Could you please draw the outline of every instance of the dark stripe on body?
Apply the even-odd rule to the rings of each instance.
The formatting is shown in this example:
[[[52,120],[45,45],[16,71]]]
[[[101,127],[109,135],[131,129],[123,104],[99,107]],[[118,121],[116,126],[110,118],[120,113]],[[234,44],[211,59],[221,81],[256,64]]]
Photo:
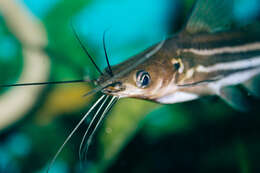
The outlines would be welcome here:
[[[251,51],[239,53],[227,53],[212,55],[209,56],[197,55],[193,53],[187,52],[188,53],[183,53],[182,52],[181,57],[184,62],[187,61],[189,62],[190,66],[191,67],[195,67],[199,65],[206,66],[204,67],[210,66],[221,63],[230,63],[241,60],[245,60],[247,59],[249,60],[253,58],[259,57],[260,60],[260,50],[258,51]]]
[[[192,48],[197,49],[209,49],[225,47],[230,47],[234,46],[247,44],[251,43],[260,42],[260,31],[257,31],[257,29],[249,29],[251,30],[234,31],[228,32],[224,32],[212,34],[204,33],[206,34],[198,34],[190,36],[190,35],[184,36],[186,35],[181,35],[179,38],[178,36],[168,40],[167,46],[169,50],[174,44],[177,48],[183,49],[181,48],[186,49]]]

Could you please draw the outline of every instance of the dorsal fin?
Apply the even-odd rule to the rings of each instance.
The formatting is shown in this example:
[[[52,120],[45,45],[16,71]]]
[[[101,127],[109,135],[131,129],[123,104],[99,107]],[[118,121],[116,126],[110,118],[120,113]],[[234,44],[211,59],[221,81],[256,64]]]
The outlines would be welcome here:
[[[233,16],[233,8],[234,0],[197,0],[197,1],[189,18],[185,28],[184,31],[190,34],[200,33],[203,32],[212,33],[229,29],[232,22]]]

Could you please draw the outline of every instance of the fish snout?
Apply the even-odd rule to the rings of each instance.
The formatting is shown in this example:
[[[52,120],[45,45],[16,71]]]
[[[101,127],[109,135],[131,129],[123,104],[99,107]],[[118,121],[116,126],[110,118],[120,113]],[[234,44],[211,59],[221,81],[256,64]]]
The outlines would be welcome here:
[[[112,94],[125,90],[125,88],[121,82],[115,82],[111,84],[106,87],[101,91],[106,94],[110,94],[114,95]]]

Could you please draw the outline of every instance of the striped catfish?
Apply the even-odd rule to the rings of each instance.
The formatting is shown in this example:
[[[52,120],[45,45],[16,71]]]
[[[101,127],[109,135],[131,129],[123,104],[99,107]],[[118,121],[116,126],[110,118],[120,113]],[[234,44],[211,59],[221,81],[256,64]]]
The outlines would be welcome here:
[[[198,0],[183,30],[177,34],[169,38],[124,62],[106,70],[97,81],[98,86],[95,91],[101,90],[103,93],[115,96],[120,98],[127,97],[131,97],[149,100],[164,104],[169,104],[197,99],[206,95],[218,95],[233,107],[239,110],[244,111],[248,110],[250,106],[242,92],[237,87],[231,87],[241,83],[248,89],[250,93],[256,96],[260,96],[260,88],[257,82],[257,76],[260,71],[260,25],[256,24],[247,26],[242,28],[231,29],[233,16],[232,9],[234,1],[230,0]],[[112,72],[116,75],[111,76]]]
[[[89,115],[94,112],[93,117],[80,145],[80,159],[88,149],[89,145],[96,130],[102,120],[119,98],[129,97],[148,100],[164,104],[170,104],[187,101],[194,100],[206,95],[218,95],[233,107],[241,111],[247,111],[251,105],[247,102],[246,97],[240,89],[234,86],[242,83],[248,91],[256,97],[260,96],[260,81],[258,76],[260,72],[260,25],[256,24],[240,28],[232,28],[233,13],[232,10],[234,0],[198,0],[195,4],[186,24],[180,32],[175,35],[164,40],[122,63],[111,67],[108,60],[103,38],[104,49],[108,66],[104,71],[100,70],[81,42],[80,43],[83,49],[86,53],[101,75],[98,79],[93,82],[98,86],[85,95],[92,94],[101,91],[103,94],[90,109],[74,129],[54,157],[50,165],[51,166],[67,142],[86,118]],[[12,86],[37,85],[37,83],[31,83],[27,84],[23,84],[5,85]],[[54,84],[61,83],[66,83],[66,81],[61,82],[54,82]],[[80,41],[76,33],[76,38]]]
[[[256,24],[247,26],[242,28],[232,28],[233,15],[232,10],[234,0],[198,0],[195,4],[192,12],[186,24],[180,32],[173,36],[168,38],[123,62],[117,65],[110,67],[103,38],[104,50],[108,67],[103,71],[100,70],[75,33],[82,47],[93,63],[101,75],[98,79],[93,82],[98,86],[88,93],[85,96],[101,91],[103,95],[91,108],[64,143],[54,158],[53,162],[71,136],[82,122],[92,111],[95,107],[99,107],[95,113],[91,122],[84,136],[80,145],[80,157],[87,151],[93,136],[97,128],[104,117],[118,99],[128,97],[148,100],[164,104],[171,104],[193,100],[208,95],[218,95],[230,105],[234,108],[241,111],[248,111],[252,105],[248,101],[244,93],[235,86],[242,83],[252,95],[256,96],[256,98],[260,96],[260,80],[258,76],[260,72],[260,25]],[[94,130],[90,131],[92,125]],[[97,118],[96,126],[94,122]]]

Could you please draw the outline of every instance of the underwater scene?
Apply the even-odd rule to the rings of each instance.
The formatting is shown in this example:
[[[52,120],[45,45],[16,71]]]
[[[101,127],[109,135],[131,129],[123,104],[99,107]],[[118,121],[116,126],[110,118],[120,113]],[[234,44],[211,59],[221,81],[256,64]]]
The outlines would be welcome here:
[[[120,172],[143,173],[147,172],[214,173],[260,173],[260,168],[260,83],[260,4],[260,0],[236,0],[229,6],[223,4],[234,0],[141,0],[0,0],[0,173],[105,173]],[[155,92],[148,90],[156,81],[165,81],[172,73],[161,59],[170,58],[179,57],[170,61],[175,69],[174,74],[176,83],[178,74],[183,82],[189,77],[196,76],[189,82],[180,84],[174,83],[174,87],[182,89],[172,98],[168,95],[158,98],[161,91]],[[208,94],[208,86],[226,83],[237,88],[224,90],[217,94]],[[202,63],[210,63],[211,67],[197,66],[188,70],[184,77],[181,74],[187,63],[181,60],[185,57],[191,64]],[[226,72],[216,77],[195,81],[195,79],[204,77],[201,73],[213,73],[205,77],[217,74],[219,69]],[[230,34],[238,28],[246,28],[248,25],[252,30],[239,34]],[[223,36],[216,43],[212,43],[214,34],[223,32]],[[156,65],[148,57],[161,56]],[[234,54],[242,58],[238,60],[234,59],[226,60]],[[168,41],[169,37],[176,39],[180,45],[175,45],[175,41]],[[164,70],[153,69],[162,64]],[[211,57],[211,60],[203,59],[204,56]],[[195,41],[204,41],[200,44],[195,44]],[[144,51],[154,45],[151,50]],[[140,66],[142,69],[135,74]],[[167,83],[161,82],[162,87]],[[237,73],[240,69],[244,73]],[[172,52],[172,47],[177,50]]]

